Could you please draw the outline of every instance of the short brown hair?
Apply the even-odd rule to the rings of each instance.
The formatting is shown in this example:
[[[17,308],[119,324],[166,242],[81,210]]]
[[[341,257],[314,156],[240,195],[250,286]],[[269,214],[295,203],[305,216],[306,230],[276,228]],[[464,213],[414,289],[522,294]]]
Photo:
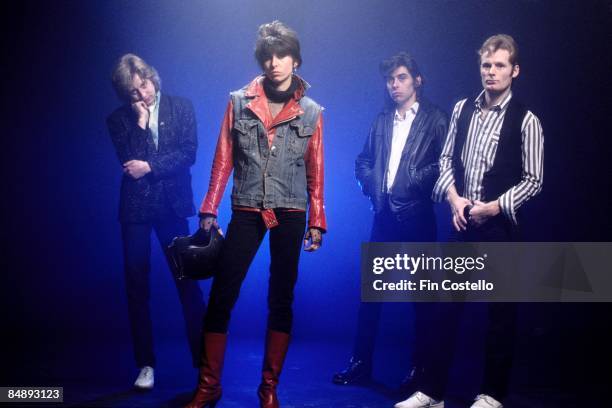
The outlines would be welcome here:
[[[134,75],[138,75],[143,80],[149,79],[154,85],[157,92],[161,89],[161,79],[156,69],[147,63],[141,58],[134,54],[129,53],[120,57],[113,70],[112,77],[112,83],[116,93],[119,98],[125,101],[129,101],[130,97],[129,93]]]
[[[485,54],[497,51],[499,49],[507,50],[510,53],[509,60],[512,65],[517,65],[519,60],[519,53],[518,46],[515,41],[510,35],[504,34],[496,34],[486,39],[477,53],[478,53],[479,59]]]
[[[255,48],[255,57],[262,69],[265,61],[269,59],[275,54],[280,57],[291,55],[298,67],[302,65],[302,60],[299,40],[296,32],[280,21],[276,20],[270,23],[262,24],[259,28]]]

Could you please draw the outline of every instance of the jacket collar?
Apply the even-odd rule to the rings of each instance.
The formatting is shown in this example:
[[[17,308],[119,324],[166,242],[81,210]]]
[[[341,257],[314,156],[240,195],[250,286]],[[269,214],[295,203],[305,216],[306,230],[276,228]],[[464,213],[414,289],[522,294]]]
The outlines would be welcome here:
[[[427,112],[431,111],[431,104],[428,99],[422,97],[417,100],[419,104],[419,106],[417,114],[422,111]],[[385,115],[389,115],[393,118],[395,113],[397,109],[395,105],[392,105],[386,104],[384,108],[383,107],[383,111]]]
[[[263,83],[264,75],[258,76],[247,85],[245,95],[247,98],[251,99],[245,107],[249,109],[259,118],[266,128],[270,128],[303,114],[304,111],[299,104],[299,100],[304,96],[306,90],[311,86],[300,77],[294,74],[299,82],[298,87],[295,92],[293,98],[289,100],[280,113],[272,120],[268,106],[268,101],[263,88]]]
[[[169,114],[169,107],[168,103],[169,103],[168,99],[166,95],[162,93],[160,93],[159,107],[158,120],[159,124],[160,123],[168,118],[167,117]]]
[[[254,98],[260,96],[266,96],[263,87],[263,81],[265,77],[264,75],[260,75],[255,78],[247,85],[246,90],[245,96],[249,98]],[[299,76],[295,74],[292,75],[298,80],[298,86],[294,94],[294,99],[299,100],[303,97],[306,91],[310,86],[306,81]]]
[[[432,108],[431,104],[427,99],[421,98],[417,101],[419,102],[419,107],[411,127],[408,139],[402,152],[402,156],[403,156],[413,149],[413,146],[419,146],[424,136],[421,130],[426,119]],[[383,149],[387,166],[391,147],[391,141],[393,133],[393,123],[396,110],[394,106],[393,107],[387,106],[384,111],[385,113],[385,133]]]

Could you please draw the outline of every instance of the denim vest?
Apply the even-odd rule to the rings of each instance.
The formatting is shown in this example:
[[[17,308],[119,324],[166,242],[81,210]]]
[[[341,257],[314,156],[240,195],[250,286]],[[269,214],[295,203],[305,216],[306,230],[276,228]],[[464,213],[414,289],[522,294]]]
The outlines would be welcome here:
[[[259,208],[291,208],[307,210],[307,183],[304,157],[310,138],[313,134],[322,108],[311,99],[305,96],[300,99],[299,103],[304,113],[286,122],[277,125],[273,145],[269,147],[266,129],[257,116],[246,105],[253,99],[245,96],[246,88],[231,93],[234,121],[232,129],[234,174],[233,178],[232,205]]]

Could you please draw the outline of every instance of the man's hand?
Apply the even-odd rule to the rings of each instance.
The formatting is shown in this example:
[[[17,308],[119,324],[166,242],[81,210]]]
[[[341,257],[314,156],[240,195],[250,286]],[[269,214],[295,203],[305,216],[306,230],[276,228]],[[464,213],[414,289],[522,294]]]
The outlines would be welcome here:
[[[131,104],[132,109],[137,116],[137,120],[138,126],[142,128],[143,130],[147,128],[150,113],[144,101],[138,101]]]
[[[219,232],[222,236],[224,236],[223,232],[221,228],[218,223],[217,218],[213,216],[207,216],[200,218],[199,227],[204,230],[208,232],[213,225]]]
[[[447,200],[449,203],[452,213],[452,223],[456,231],[466,230],[467,226],[467,221],[464,216],[464,208],[469,205],[473,205],[471,201],[461,196],[459,196],[454,186],[451,186],[448,191],[447,196]]]
[[[322,233],[320,229],[314,228],[309,228],[305,235],[304,240],[304,250],[308,252],[314,252],[322,246]]]
[[[139,160],[131,160],[123,164],[123,171],[127,174],[134,179],[139,179],[143,177],[151,171],[151,169],[148,162]]]
[[[500,213],[501,209],[500,209],[498,201],[496,200],[486,203],[476,200],[473,207],[470,211],[469,223],[475,226],[479,226],[483,224],[490,218],[495,216]]]

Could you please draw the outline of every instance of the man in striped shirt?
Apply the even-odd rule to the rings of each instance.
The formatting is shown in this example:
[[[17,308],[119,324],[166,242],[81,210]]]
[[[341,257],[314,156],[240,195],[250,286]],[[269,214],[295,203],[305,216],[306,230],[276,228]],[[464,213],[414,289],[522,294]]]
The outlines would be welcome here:
[[[481,58],[480,71],[484,89],[475,99],[469,98],[459,101],[454,108],[447,138],[440,159],[440,176],[434,188],[433,199],[439,202],[446,198],[452,210],[452,222],[459,240],[492,241],[488,237],[503,241],[519,239],[517,210],[528,200],[541,190],[543,171],[543,132],[538,118],[514,99],[511,90],[512,80],[519,75],[518,50],[512,38],[506,35],[497,35],[488,39],[480,50]],[[464,210],[466,206],[472,206],[467,215]],[[511,114],[510,120],[505,120]],[[519,134],[512,134],[514,130]]]
[[[486,39],[479,51],[480,72],[483,89],[476,97],[460,100],[454,108],[446,141],[440,159],[440,176],[434,188],[432,198],[436,201],[447,200],[452,211],[452,222],[454,230],[450,240],[465,241],[516,241],[520,239],[519,222],[519,208],[541,190],[543,177],[543,132],[538,118],[513,97],[511,89],[512,81],[519,76],[518,47],[511,36],[499,34]],[[486,356],[484,393],[478,396],[472,408],[502,407],[499,401],[505,397],[512,359],[516,318],[516,304],[502,303],[490,303],[489,308],[489,324]]]

